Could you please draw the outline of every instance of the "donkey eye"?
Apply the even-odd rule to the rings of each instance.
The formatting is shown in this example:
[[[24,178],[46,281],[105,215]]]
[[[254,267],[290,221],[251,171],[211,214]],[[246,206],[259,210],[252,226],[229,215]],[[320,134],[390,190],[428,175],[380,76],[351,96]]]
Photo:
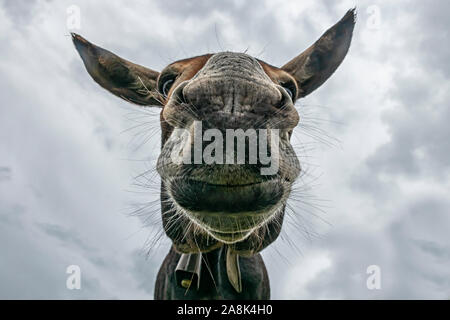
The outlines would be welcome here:
[[[294,97],[292,92],[289,88],[285,87],[284,88],[287,92],[289,95],[291,99],[292,100],[293,100],[293,96]]]
[[[292,101],[294,101],[296,97],[297,93],[297,89],[294,83],[292,82],[285,82],[287,83],[282,83],[281,86],[286,90],[290,97]]]
[[[163,74],[158,81],[158,90],[163,96],[167,97],[169,92],[177,77],[175,74],[165,73],[167,74]]]
[[[166,98],[174,82],[173,78],[168,80],[166,80],[162,85],[161,93],[162,93]]]

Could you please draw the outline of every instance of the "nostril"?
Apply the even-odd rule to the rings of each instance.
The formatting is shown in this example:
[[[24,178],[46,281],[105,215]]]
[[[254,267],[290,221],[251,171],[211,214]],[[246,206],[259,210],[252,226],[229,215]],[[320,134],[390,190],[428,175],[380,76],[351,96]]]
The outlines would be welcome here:
[[[184,81],[177,86],[173,92],[171,99],[175,99],[175,101],[179,104],[186,104],[188,103],[184,93],[184,89],[189,82],[190,81]]]

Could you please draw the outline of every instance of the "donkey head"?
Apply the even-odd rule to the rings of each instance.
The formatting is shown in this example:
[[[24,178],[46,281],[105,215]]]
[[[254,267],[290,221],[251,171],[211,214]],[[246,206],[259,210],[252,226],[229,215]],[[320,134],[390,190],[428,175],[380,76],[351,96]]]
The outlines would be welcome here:
[[[234,252],[243,255],[253,255],[274,241],[279,234],[284,214],[284,207],[293,183],[301,171],[300,164],[290,144],[290,137],[299,120],[299,116],[294,106],[296,100],[308,95],[326,81],[342,62],[350,46],[355,20],[355,10],[350,10],[339,22],[323,34],[314,44],[280,68],[271,65],[243,53],[225,52],[204,55],[178,61],[170,64],[159,73],[123,59],[112,53],[93,44],[76,34],[72,34],[73,41],[89,73],[96,82],[115,95],[128,101],[143,106],[161,106],[162,149],[158,162],[158,171],[162,179],[161,192],[162,216],[164,229],[178,251],[185,253],[210,251],[227,243]],[[181,154],[184,161],[177,161]]]

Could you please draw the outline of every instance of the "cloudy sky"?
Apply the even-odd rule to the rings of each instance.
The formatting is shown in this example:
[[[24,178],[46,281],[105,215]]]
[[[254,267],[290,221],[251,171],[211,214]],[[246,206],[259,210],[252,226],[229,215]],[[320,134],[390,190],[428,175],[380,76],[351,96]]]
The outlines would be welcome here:
[[[281,238],[263,253],[270,274],[273,299],[381,299],[450,298],[450,139],[449,22],[450,2],[446,1],[250,1],[132,1],[23,1],[0,0],[0,203],[0,298],[39,299],[152,299],[156,273],[171,243],[163,237],[149,250],[161,230],[158,207],[158,177],[154,173],[147,189],[135,185],[133,177],[154,166],[159,148],[158,108],[141,110],[103,91],[88,76],[71,42],[69,32],[74,31],[129,60],[159,70],[174,60],[205,53],[229,50],[249,53],[274,65],[282,65],[307,47],[351,8],[357,5],[358,19],[351,49],[345,61],[325,85],[296,105],[302,119],[295,133],[293,143],[308,174],[296,186]],[[82,290],[68,290],[66,268],[70,265],[79,265],[82,273]],[[381,289],[367,289],[367,267],[377,265],[381,272]],[[147,209],[140,216],[131,215],[135,207],[148,201]],[[80,12],[80,25],[73,24],[74,2]]]

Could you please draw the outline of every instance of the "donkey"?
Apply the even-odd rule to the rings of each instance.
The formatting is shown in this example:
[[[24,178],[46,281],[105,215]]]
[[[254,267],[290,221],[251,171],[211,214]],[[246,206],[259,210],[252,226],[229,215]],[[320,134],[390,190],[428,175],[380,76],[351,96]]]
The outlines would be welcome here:
[[[281,229],[286,204],[292,185],[301,171],[300,163],[290,143],[290,138],[299,121],[299,116],[294,106],[295,102],[311,93],[328,79],[342,62],[349,49],[356,18],[355,8],[347,12],[342,19],[324,33],[314,44],[280,68],[243,53],[223,52],[198,56],[173,62],[159,72],[133,63],[89,42],[78,34],[72,33],[72,40],[89,74],[100,86],[126,101],[142,106],[160,106],[161,151],[156,168],[161,178],[161,204],[163,229],[172,242],[171,248],[164,260],[157,276],[154,295],[154,299],[270,299],[270,290],[268,274],[260,252],[277,239]],[[273,144],[272,133],[258,140],[244,139],[245,148],[256,144],[259,148],[267,141],[269,153],[276,155],[278,166],[277,173],[266,175],[261,174],[262,163],[248,163],[246,156],[244,163],[182,163],[174,161],[172,156],[176,147],[193,152],[194,123],[203,123],[202,132],[211,127],[223,133],[230,129],[276,129],[279,134],[278,145]],[[207,148],[201,143],[201,152]]]

